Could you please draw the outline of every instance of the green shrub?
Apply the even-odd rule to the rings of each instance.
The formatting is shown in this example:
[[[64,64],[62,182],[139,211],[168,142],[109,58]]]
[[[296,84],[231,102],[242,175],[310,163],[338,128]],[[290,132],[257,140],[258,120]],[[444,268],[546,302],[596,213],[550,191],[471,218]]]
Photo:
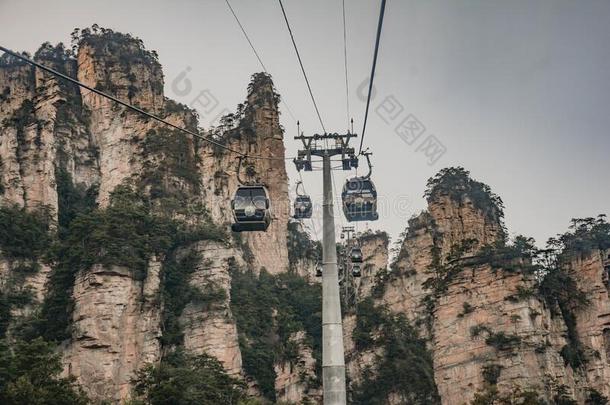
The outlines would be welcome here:
[[[104,71],[105,75],[95,86],[99,90],[116,93],[118,89],[115,83],[110,76],[111,67],[118,65],[122,71],[128,72],[125,78],[131,83],[124,90],[128,90],[133,84],[133,76],[129,74],[133,66],[144,65],[152,74],[157,73],[161,74],[161,66],[158,61],[158,56],[156,52],[146,50],[142,40],[129,34],[125,34],[101,27],[94,24],[91,28],[75,29],[72,34],[72,48],[74,53],[78,47],[89,47],[95,57],[99,60],[104,60],[106,64]],[[151,81],[152,91],[160,96],[163,90],[161,82]],[[132,90],[130,96],[136,92]]]
[[[90,213],[97,206],[96,201],[98,190],[97,186],[86,188],[82,185],[75,185],[69,172],[64,167],[57,167],[55,171],[58,199],[58,221],[60,238],[65,237],[71,223],[78,215]]]
[[[120,33],[106,28],[100,27],[95,24],[91,28],[75,29],[72,34],[73,44],[81,46],[86,45],[92,47],[97,56],[102,56],[106,54],[111,54],[124,66],[129,66],[130,64],[141,63],[159,66],[158,60],[158,56],[155,51],[147,51],[144,46],[142,40],[129,34]]]
[[[512,300],[517,301],[525,301],[530,299],[531,298],[536,296],[537,291],[535,287],[527,287],[520,285],[517,287],[517,291],[516,294]]]
[[[32,404],[30,403],[56,405],[71,404],[71,405],[88,404],[89,400],[83,392],[75,383],[74,377],[64,378],[60,377],[63,368],[60,359],[60,355],[55,353],[55,347],[39,338],[28,342],[19,340],[10,343],[10,348],[6,341],[0,341],[0,403],[9,405]]]
[[[493,385],[497,384],[499,378],[504,367],[499,364],[490,364],[483,366],[482,373],[483,378],[486,383]]]
[[[37,260],[45,255],[51,244],[52,238],[49,234],[49,228],[51,221],[50,211],[46,208],[42,208],[36,211],[27,211],[23,208],[15,206],[0,207],[0,254],[5,258],[10,260],[21,259]]]
[[[321,261],[322,257],[322,249],[319,241],[313,241],[308,234],[309,233],[302,231],[300,222],[296,221],[290,221],[288,224],[288,234],[287,243],[289,264],[291,269],[294,269],[300,260]]]
[[[561,247],[564,253],[568,255],[572,255],[576,253],[587,254],[594,250],[604,250],[610,248],[610,223],[607,222],[606,215],[602,214],[594,218],[571,219],[570,231],[550,240],[551,244],[557,247]]]
[[[488,326],[480,324],[474,326],[470,328],[470,333],[472,337],[477,337],[483,333],[491,334],[492,333],[491,329]]]
[[[387,283],[391,280],[392,272],[389,272],[387,268],[383,268],[385,269],[380,269],[375,273],[373,285],[371,289],[371,297],[378,299],[382,298],[386,290]]]
[[[553,398],[553,403],[556,405],[578,405],[578,403],[573,397],[568,387],[562,384],[556,387],[556,392]]]
[[[173,254],[164,262],[162,276],[163,312],[162,333],[161,342],[163,346],[183,345],[183,331],[179,321],[180,316],[188,303],[192,302],[203,306],[203,310],[208,310],[214,305],[226,299],[226,292],[220,288],[210,285],[203,291],[190,285],[190,277],[196,269],[197,264],[201,261],[201,256],[191,251],[179,259]]]
[[[189,355],[181,351],[176,351],[167,356],[160,364],[147,366],[137,372],[136,377],[131,381],[134,385],[134,394],[143,404],[158,405],[172,404],[179,405],[188,405],[192,404],[211,405],[222,404],[233,405],[242,404],[242,400],[246,399],[246,385],[241,381],[226,374],[222,366],[215,358],[205,355]]]
[[[367,298],[357,304],[356,319],[356,326],[351,337],[359,351],[378,348],[382,349],[382,354],[377,356],[374,369],[368,368],[363,374],[363,378],[361,383],[352,387],[352,404],[385,404],[389,395],[393,394],[399,397],[402,403],[417,404],[440,404],[440,399],[434,379],[432,359],[425,342],[402,314],[398,315],[392,314],[387,308],[375,306],[372,298]]]
[[[508,350],[512,350],[521,343],[521,337],[503,332],[492,333],[486,338],[485,343],[499,350],[505,351]]]
[[[610,403],[609,399],[594,389],[588,389],[587,395],[587,399],[585,400],[585,404],[588,405],[605,405],[609,403]]]
[[[513,390],[500,393],[495,385],[487,385],[485,388],[476,392],[474,398],[470,403],[470,405],[494,405],[498,404],[523,405],[539,405],[548,403],[539,396],[540,395],[536,389],[531,388],[523,390],[518,387],[511,389]]]
[[[141,143],[143,157],[147,159],[144,164],[144,171],[142,175],[142,185],[151,187],[150,194],[152,198],[164,196],[178,196],[184,199],[183,193],[179,186],[171,184],[170,178],[181,179],[192,187],[194,191],[200,190],[200,180],[198,166],[198,158],[194,151],[192,142],[184,139],[184,135],[180,131],[162,128],[149,130]]]
[[[0,68],[9,68],[23,66],[28,66],[27,62],[17,58],[7,53],[3,53],[0,57]],[[20,54],[26,57],[30,58],[32,56],[27,52],[20,52]]]
[[[552,315],[560,314],[567,328],[567,336],[568,344],[560,352],[566,364],[570,365],[574,368],[581,366],[587,361],[577,332],[575,311],[583,308],[587,306],[589,302],[587,295],[578,286],[572,275],[561,266],[556,261],[553,266],[547,268],[538,291],[542,298],[546,303],[550,310]]]
[[[172,245],[172,237],[177,231],[177,226],[169,220],[151,213],[148,205],[144,198],[128,187],[120,186],[112,193],[109,206],[102,210],[95,210],[88,214],[77,216],[70,224],[70,231],[64,242],[61,255],[77,265],[77,269],[88,269],[95,264],[100,264],[106,266],[123,266],[132,270],[136,279],[143,279],[149,259],[152,255],[167,252]]]
[[[566,366],[569,365],[572,369],[576,369],[586,363],[586,357],[580,343],[575,344],[571,342],[561,348],[560,354],[563,359]]]
[[[504,215],[503,211],[504,207],[501,198],[493,193],[488,185],[474,180],[470,176],[470,172],[461,167],[451,167],[443,169],[433,177],[428,180],[425,195],[429,203],[434,200],[443,195],[447,195],[453,200],[460,204],[464,202],[464,198],[468,197],[473,202],[475,207],[487,216],[490,221],[498,221],[502,219]]]
[[[317,362],[318,371],[317,375],[321,375],[321,289],[319,285],[310,285],[300,276],[290,273],[271,275],[263,269],[257,277],[252,270],[243,271],[233,266],[231,273],[232,278],[231,291],[231,309],[236,321],[244,369],[247,374],[255,379],[262,394],[270,400],[275,400],[275,376],[274,365],[281,362],[296,360],[296,346],[289,339],[296,332],[305,330],[307,339],[305,343],[313,349],[313,355]],[[275,321],[273,315],[276,310]],[[318,381],[311,382],[317,385]]]
[[[365,299],[358,303],[356,310],[356,324],[354,329],[352,332],[352,339],[358,351],[363,351],[372,348],[377,342],[374,336],[376,331],[378,331],[384,323],[388,315],[381,307],[377,307],[372,299]]]
[[[475,309],[470,303],[466,302],[464,302],[463,305],[463,309],[461,313],[459,314],[458,315],[459,318],[463,317],[467,314],[474,312],[474,308]]]
[[[111,195],[109,206],[103,209],[83,210],[74,209],[77,213],[64,232],[60,241],[53,250],[53,270],[50,275],[49,290],[39,313],[31,321],[29,327],[24,330],[25,336],[42,336],[47,340],[62,340],[70,337],[69,329],[73,304],[71,293],[77,272],[89,270],[95,264],[106,266],[121,266],[129,269],[134,279],[141,280],[145,278],[149,261],[155,255],[158,259],[171,258],[176,248],[198,240],[223,240],[225,234],[211,224],[202,224],[194,227],[158,214],[153,213],[149,199],[127,186],[118,186]]]
[[[610,225],[607,221],[605,215],[600,215],[596,218],[573,219],[569,231],[562,235],[549,239],[546,250],[540,252],[542,267],[542,280],[539,286],[538,292],[549,308],[552,315],[561,315],[567,327],[567,336],[568,344],[562,348],[560,353],[566,365],[570,365],[574,369],[583,366],[588,360],[583,346],[578,335],[576,325],[576,312],[585,308],[590,304],[587,294],[580,289],[573,275],[569,270],[570,261],[577,255],[587,255],[596,250],[604,250],[610,248]]]
[[[11,305],[9,300],[6,294],[2,293],[0,296],[0,338],[4,338],[9,327],[11,319]]]
[[[518,271],[524,273],[534,274],[540,270],[540,265],[533,264],[533,260],[538,257],[539,251],[535,245],[534,238],[517,235],[509,244],[502,240],[492,245],[486,245],[482,247],[478,253],[476,258],[470,261],[475,264],[489,264],[493,270],[500,269],[507,271]]]

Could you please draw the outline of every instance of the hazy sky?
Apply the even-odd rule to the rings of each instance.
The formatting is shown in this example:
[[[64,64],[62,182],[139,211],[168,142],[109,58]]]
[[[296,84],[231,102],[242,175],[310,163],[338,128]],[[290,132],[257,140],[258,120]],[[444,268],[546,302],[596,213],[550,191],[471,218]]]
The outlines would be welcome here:
[[[426,206],[422,196],[427,179],[445,166],[463,165],[473,177],[490,185],[505,201],[508,231],[535,237],[539,243],[566,229],[570,218],[610,213],[610,136],[610,1],[429,1],[388,0],[376,81],[377,93],[372,105],[365,143],[374,153],[374,179],[382,199],[382,219],[369,226],[388,230],[394,237],[403,230],[409,217]],[[0,0],[0,44],[9,48],[34,52],[42,42],[68,42],[71,29],[96,24],[141,37],[149,49],[157,50],[165,72],[167,96],[189,104],[206,89],[219,101],[217,107],[198,105],[204,127],[225,108],[232,110],[244,99],[250,74],[262,70],[223,0],[164,1],[68,0],[64,1]],[[341,0],[283,0],[327,129],[335,133],[347,127],[341,13]],[[277,0],[231,0],[233,6],[274,80],[277,88],[306,133],[321,132],[305,87]],[[347,0],[350,105],[356,132],[360,132],[365,104],[356,89],[369,75],[379,1]],[[282,123],[286,129],[287,155],[292,156],[297,148],[295,123],[282,105]],[[426,130],[418,137],[412,132],[405,142],[394,129],[411,114]],[[430,142],[432,134],[447,150],[432,166],[421,148]],[[307,190],[319,200],[321,176],[319,172],[303,174]],[[193,89],[172,84],[181,72],[186,72]],[[348,173],[336,171],[337,191]],[[292,181],[298,176],[292,165],[288,169]]]

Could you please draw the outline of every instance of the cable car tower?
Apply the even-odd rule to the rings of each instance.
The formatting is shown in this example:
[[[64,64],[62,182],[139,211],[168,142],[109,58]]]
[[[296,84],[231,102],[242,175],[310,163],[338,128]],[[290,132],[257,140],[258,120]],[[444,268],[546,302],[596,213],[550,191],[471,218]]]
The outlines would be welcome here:
[[[333,206],[333,189],[331,175],[331,156],[341,156],[342,170],[349,170],[358,166],[358,159],[353,148],[349,146],[349,141],[358,135],[349,132],[345,135],[336,133],[308,136],[300,134],[294,138],[303,142],[303,149],[299,150],[294,162],[297,170],[312,171],[312,156],[322,157],[323,166],[323,257],[322,286],[323,297],[322,314],[322,340],[323,356],[322,363],[324,400],[324,404],[346,404],[346,382],[340,295],[337,261],[334,217]]]

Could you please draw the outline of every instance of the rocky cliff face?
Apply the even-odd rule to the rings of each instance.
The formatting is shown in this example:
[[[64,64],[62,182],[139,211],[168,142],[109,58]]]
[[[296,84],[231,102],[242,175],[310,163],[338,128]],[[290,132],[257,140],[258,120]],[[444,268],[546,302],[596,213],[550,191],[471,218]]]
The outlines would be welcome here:
[[[285,164],[285,148],[283,142],[283,131],[279,123],[278,101],[279,97],[274,91],[272,82],[264,76],[257,76],[250,89],[257,88],[257,92],[250,91],[245,104],[239,106],[237,113],[226,118],[221,128],[224,132],[219,137],[230,149],[242,151],[256,158],[243,160],[241,176],[244,181],[253,181],[267,185],[273,203],[272,210],[273,221],[267,233],[244,233],[241,238],[250,253],[249,260],[256,269],[264,268],[273,274],[288,270],[287,236],[287,227],[290,214],[290,203],[288,195],[288,180]],[[238,162],[236,155],[209,144],[203,144],[199,152],[202,163],[200,173],[205,190],[204,195],[206,206],[210,208],[212,217],[225,224],[232,222],[231,212],[226,206],[238,184],[237,172]],[[247,176],[247,167],[253,167],[254,176]],[[256,156],[268,157],[270,159],[257,159]],[[211,136],[216,136],[212,131]]]
[[[147,364],[158,360],[160,352],[160,309],[158,299],[160,279],[160,263],[153,261],[149,265],[149,274],[145,281],[139,282],[134,281],[129,269],[116,267],[109,268],[97,265],[88,272],[82,272],[77,275],[73,293],[75,305],[73,313],[73,328],[72,337],[64,352],[67,373],[74,375],[93,397],[118,401],[129,396],[131,387],[130,380],[134,375],[134,371]]]
[[[580,381],[582,390],[589,387],[594,389],[606,396],[610,397],[610,294],[610,283],[609,279],[610,269],[610,249],[596,249],[584,255],[578,255],[570,261],[569,270],[576,281],[577,287],[589,300],[588,304],[575,311],[576,325],[576,333],[585,348],[586,363],[584,365],[584,381]]]
[[[384,232],[378,232],[374,233],[371,232],[358,235],[357,239],[363,254],[363,260],[361,273],[361,277],[353,278],[355,293],[356,297],[360,298],[370,296],[374,287],[378,280],[378,274],[386,270],[388,265],[389,257],[389,236]]]
[[[243,260],[236,250],[216,242],[205,241],[197,244],[196,248],[200,255],[201,259],[198,267],[191,277],[190,284],[201,290],[210,289],[224,292],[223,299],[211,303],[189,302],[182,312],[180,321],[184,326],[184,346],[186,350],[199,354],[206,353],[214,356],[222,363],[225,369],[229,374],[239,376],[242,372],[242,360],[238,342],[237,329],[231,313],[230,304],[231,276],[229,272],[232,262],[236,261],[238,265],[243,265]]]
[[[67,189],[91,196],[98,211],[109,207],[112,192],[126,184],[136,188],[151,201],[152,211],[188,225],[212,222],[225,228],[231,220],[229,202],[237,185],[235,155],[208,143],[198,142],[97,95],[77,88],[5,56],[0,67],[0,121],[0,205],[8,207],[14,204],[32,213],[44,207],[61,236],[67,226]],[[194,253],[197,259],[188,281],[191,288],[214,298],[212,303],[198,298],[185,303],[178,320],[184,348],[193,354],[204,353],[217,357],[229,374],[243,378],[242,361],[235,322],[230,309],[231,278],[228,269],[235,264],[279,274],[288,270],[287,227],[289,213],[287,177],[284,162],[283,132],[279,124],[278,97],[268,76],[258,74],[250,85],[246,102],[216,132],[207,134],[232,149],[272,159],[247,161],[254,165],[256,180],[266,183],[274,203],[274,222],[266,234],[245,235],[221,242],[203,240],[185,244],[172,255],[178,257]],[[164,342],[166,323],[167,255],[150,256],[140,275],[132,267],[99,263],[83,269],[69,268],[75,280],[66,286],[65,294],[71,295],[69,337],[61,344],[66,373],[73,374],[92,398],[119,401],[129,397],[135,372],[146,364],[157,362],[172,345]],[[62,47],[43,46],[35,56],[37,60],[81,81],[164,118],[176,125],[197,130],[197,118],[193,111],[164,97],[162,71],[154,53],[147,51],[138,39],[104,29],[95,32],[85,31],[77,39],[77,52],[73,55]],[[12,325],[44,303],[53,266],[38,258],[37,270],[23,278],[14,276],[21,261],[6,257],[0,263],[2,280],[11,280],[18,290],[31,289],[35,298],[30,310],[12,309]]]
[[[429,209],[411,220],[389,272],[380,274],[379,283],[371,290],[376,304],[388,308],[392,313],[405,316],[426,339],[440,400],[444,404],[464,403],[475,400],[489,403],[510,397],[515,401],[528,395],[543,401],[576,400],[579,404],[609,394],[607,348],[608,325],[607,252],[596,246],[574,257],[572,245],[566,243],[554,266],[540,265],[542,258],[535,259],[525,240],[519,238],[507,244],[503,227],[501,202],[485,185],[468,179],[466,172],[456,176],[455,169],[448,169],[428,185]],[[371,350],[368,354],[356,352],[350,366],[356,382],[363,374],[363,364],[375,370],[380,357]],[[354,335],[354,324],[361,314],[346,318],[346,335]],[[588,240],[593,231],[587,228],[578,238]],[[386,391],[386,398],[396,398],[395,386]],[[586,303],[577,304],[576,295],[586,297]],[[383,346],[375,350],[389,350]]]
[[[275,365],[276,378],[275,381],[275,389],[277,393],[277,399],[280,402],[293,403],[300,403],[304,401],[309,401],[322,402],[322,388],[313,383],[318,377],[316,374],[316,360],[313,355],[311,347],[305,343],[306,336],[304,332],[297,332],[290,337],[290,341],[296,345],[298,354],[297,361],[286,361]]]
[[[231,218],[229,202],[238,183],[235,153],[189,137],[5,56],[0,61],[0,229],[12,235],[0,234],[0,338],[29,339],[40,336],[58,343],[66,375],[73,375],[92,399],[119,403],[133,395],[133,378],[147,364],[158,364],[178,350],[216,357],[225,373],[247,383],[249,393],[271,400],[291,402],[320,402],[320,287],[313,269],[322,252],[297,223],[289,221],[288,183],[277,96],[269,75],[254,74],[244,103],[205,134],[228,148],[268,159],[251,158],[243,163],[253,169],[250,179],[267,184],[273,204],[274,222],[266,233],[231,235],[227,231]],[[462,168],[450,168],[431,179],[427,189],[428,209],[410,220],[390,264],[386,233],[368,233],[358,236],[364,256],[361,278],[349,278],[350,300],[346,300],[344,326],[350,396],[353,403],[524,403],[525,399],[555,403],[597,403],[610,394],[610,230],[604,218],[575,221],[572,230],[553,242],[554,251],[538,251],[526,237],[507,241],[501,201],[486,185],[472,180]],[[163,97],[163,73],[156,57],[137,38],[98,28],[76,35],[75,54],[46,44],[34,55],[38,61],[191,130],[197,130],[196,112]]]

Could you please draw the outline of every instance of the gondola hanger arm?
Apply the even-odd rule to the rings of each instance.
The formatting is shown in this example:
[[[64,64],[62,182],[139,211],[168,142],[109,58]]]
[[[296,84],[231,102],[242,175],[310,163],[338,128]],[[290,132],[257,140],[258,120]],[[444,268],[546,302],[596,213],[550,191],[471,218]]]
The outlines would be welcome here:
[[[361,154],[366,157],[367,162],[369,170],[367,174],[364,177],[363,175],[363,179],[368,179],[371,177],[372,173],[372,169],[373,167],[371,163],[370,156],[373,153],[368,150],[363,151]]]

